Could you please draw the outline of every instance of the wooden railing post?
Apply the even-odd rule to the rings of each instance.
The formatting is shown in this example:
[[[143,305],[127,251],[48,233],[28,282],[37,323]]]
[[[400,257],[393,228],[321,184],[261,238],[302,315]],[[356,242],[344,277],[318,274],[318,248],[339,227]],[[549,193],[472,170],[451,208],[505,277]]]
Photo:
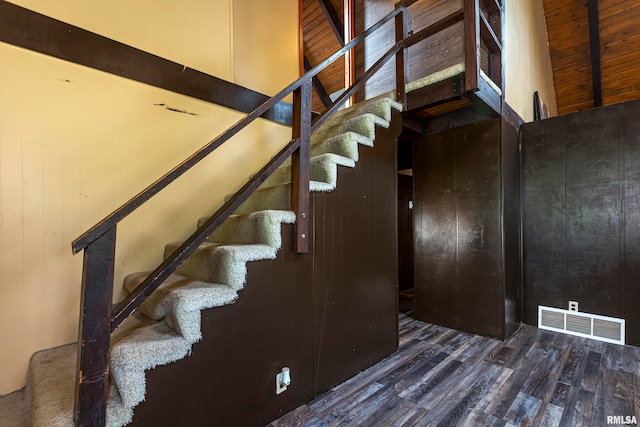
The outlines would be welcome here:
[[[311,126],[311,79],[303,82],[301,86],[294,91],[294,106],[292,136],[300,139],[300,146],[292,155],[291,199],[292,209],[296,214],[294,249],[297,253],[307,253],[309,249],[309,209],[310,199],[309,192],[310,170],[310,148]]]
[[[479,0],[464,0],[464,33],[465,55],[465,91],[474,91],[478,89],[479,85],[480,59],[480,32],[479,15],[480,11],[479,4]]]
[[[83,273],[79,330],[75,403],[74,418],[78,427],[85,426],[100,427],[106,424],[106,404],[108,395],[109,357],[111,326],[111,315],[116,233],[115,225],[84,249]]]
[[[408,62],[407,47],[405,45],[396,55],[396,101],[401,103],[406,107],[406,78],[408,74]],[[408,26],[407,13],[406,7],[401,3],[396,4],[396,8],[402,8],[402,12],[395,17],[395,31],[396,43],[404,41],[407,37]]]

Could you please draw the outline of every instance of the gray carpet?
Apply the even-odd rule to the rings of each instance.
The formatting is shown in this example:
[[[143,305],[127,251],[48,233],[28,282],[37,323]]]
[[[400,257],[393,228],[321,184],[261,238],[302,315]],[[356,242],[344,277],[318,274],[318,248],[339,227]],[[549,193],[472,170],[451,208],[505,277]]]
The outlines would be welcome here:
[[[24,388],[10,394],[0,397],[0,427],[27,427],[27,408],[25,398],[25,390]]]

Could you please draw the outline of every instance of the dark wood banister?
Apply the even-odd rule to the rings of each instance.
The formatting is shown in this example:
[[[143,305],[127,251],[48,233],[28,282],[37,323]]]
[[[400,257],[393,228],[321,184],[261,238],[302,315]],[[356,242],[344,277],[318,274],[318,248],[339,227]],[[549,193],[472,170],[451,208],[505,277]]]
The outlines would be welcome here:
[[[78,362],[74,418],[78,426],[103,426],[106,418],[106,403],[108,391],[108,357],[111,333],[170,275],[216,230],[288,157],[292,156],[292,208],[296,213],[296,230],[295,251],[303,253],[308,251],[309,163],[311,134],[320,126],[368,81],[392,57],[396,56],[396,99],[404,104],[407,68],[406,51],[409,46],[465,18],[465,44],[479,47],[478,0],[465,0],[465,9],[449,15],[408,38],[406,9],[417,0],[405,0],[397,3],[394,10],[331,56],[258,107],[162,177],[76,239],[72,244],[73,254],[84,249],[81,308],[78,347]],[[294,118],[292,130],[292,140],[230,199],[171,254],[123,301],[112,309],[113,275],[117,224],[144,203],[292,92],[294,96]],[[311,98],[312,78],[392,19],[396,20],[396,43],[321,115],[311,124]],[[476,68],[476,76],[467,75],[467,80],[476,80],[476,85],[467,89],[477,90],[479,50],[466,52],[467,71]]]

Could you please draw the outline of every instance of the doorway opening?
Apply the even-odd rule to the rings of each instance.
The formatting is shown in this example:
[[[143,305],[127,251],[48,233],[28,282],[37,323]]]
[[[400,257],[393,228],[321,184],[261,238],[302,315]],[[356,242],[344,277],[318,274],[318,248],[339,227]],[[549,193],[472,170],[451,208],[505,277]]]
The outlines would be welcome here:
[[[397,195],[398,239],[398,302],[399,312],[413,317],[414,309],[414,284],[413,261],[413,186],[412,153],[412,137],[402,136],[398,140],[398,175],[397,179],[398,187]]]

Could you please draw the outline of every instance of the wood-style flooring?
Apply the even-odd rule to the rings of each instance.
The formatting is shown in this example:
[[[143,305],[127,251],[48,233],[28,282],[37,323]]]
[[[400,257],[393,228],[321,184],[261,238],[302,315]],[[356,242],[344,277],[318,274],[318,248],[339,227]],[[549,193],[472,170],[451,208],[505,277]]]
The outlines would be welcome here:
[[[530,426],[607,426],[607,416],[628,416],[640,421],[640,348],[611,344],[542,330],[524,325],[506,342],[473,335],[421,322],[402,314],[400,318],[400,346],[398,351],[377,364],[270,424],[274,427],[297,426]]]

